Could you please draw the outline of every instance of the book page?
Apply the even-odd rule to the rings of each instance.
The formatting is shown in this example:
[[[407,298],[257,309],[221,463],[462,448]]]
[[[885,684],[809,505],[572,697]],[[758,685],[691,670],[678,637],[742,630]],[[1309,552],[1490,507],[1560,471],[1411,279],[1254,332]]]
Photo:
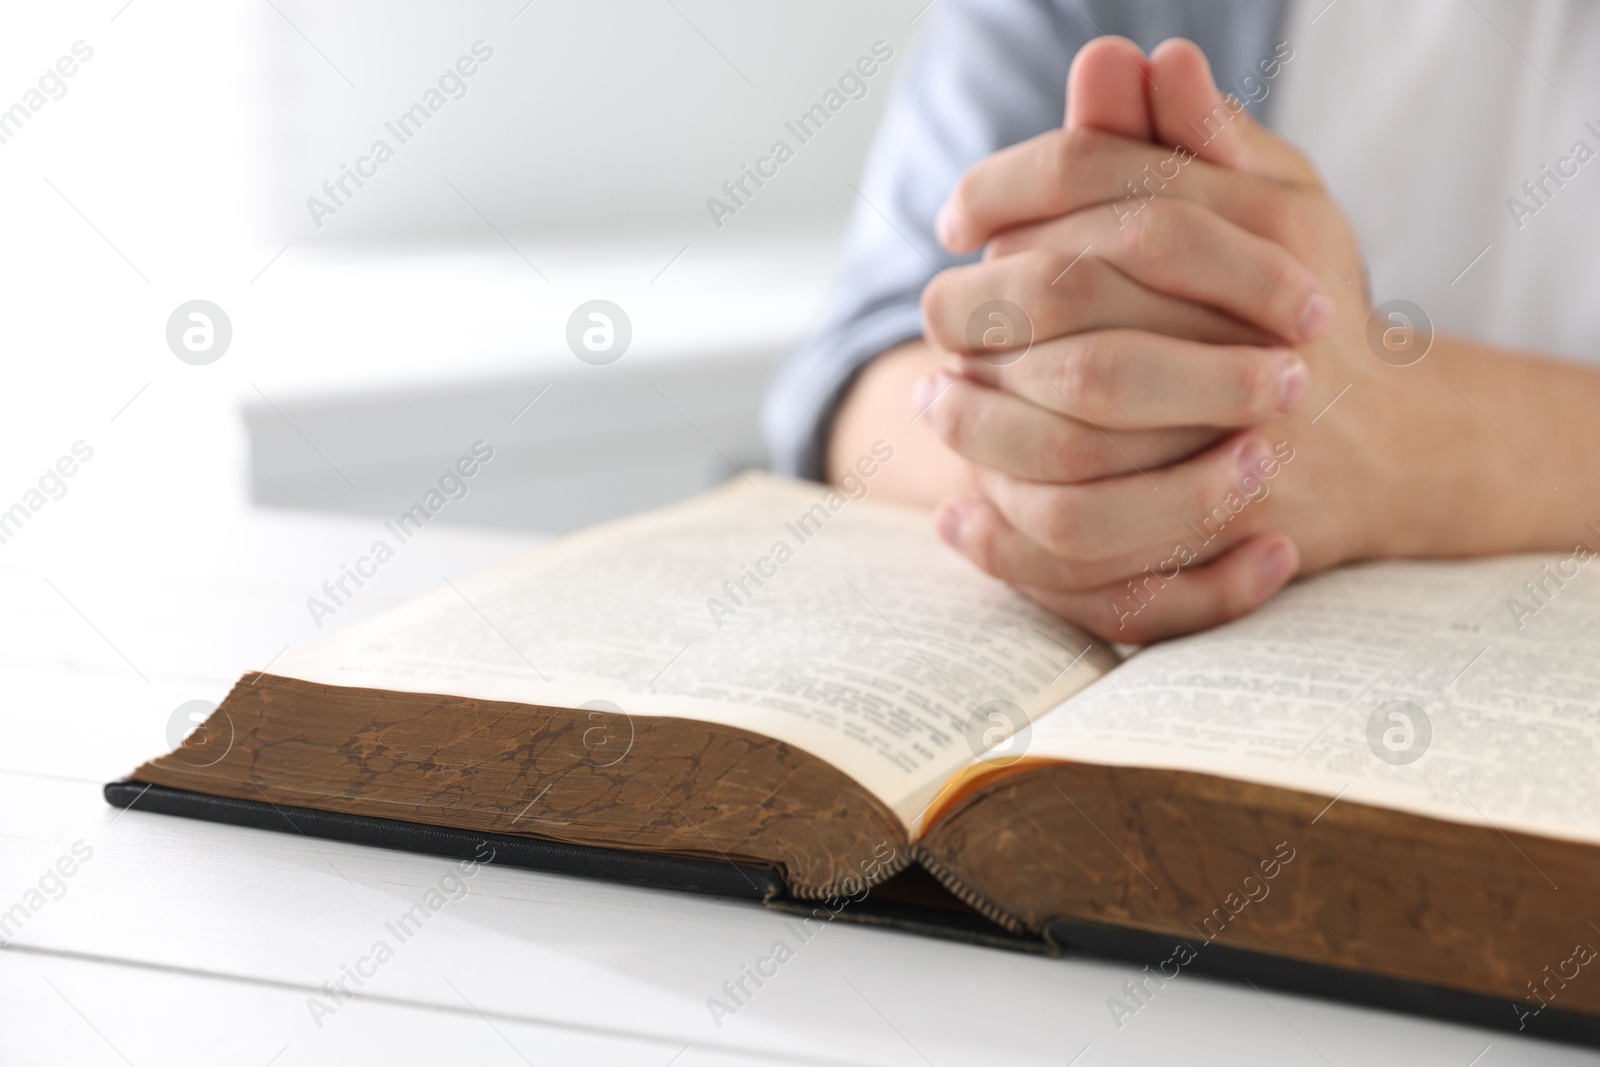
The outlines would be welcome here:
[[[280,657],[270,672],[315,682],[573,708],[621,710],[629,716],[672,715],[736,726],[791,743],[835,765],[878,796],[911,827],[946,777],[1115,665],[1114,653],[977,570],[938,540],[925,513],[848,497],[816,485],[752,474],[685,504],[565,538],[497,568],[464,578],[393,611]],[[595,739],[622,760],[632,738],[609,736]]]
[[[1600,564],[1585,546],[1568,555],[1504,557],[1471,562],[1380,562],[1342,569],[1295,584],[1249,616],[1213,630],[1147,648],[1033,727],[1030,756],[1207,772],[1470,823],[1600,843]]]

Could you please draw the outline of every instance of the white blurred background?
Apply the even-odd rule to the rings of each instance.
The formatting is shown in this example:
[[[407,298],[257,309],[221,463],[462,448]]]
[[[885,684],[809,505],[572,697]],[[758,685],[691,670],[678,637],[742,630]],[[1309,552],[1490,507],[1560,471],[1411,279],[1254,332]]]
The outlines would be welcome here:
[[[762,459],[753,409],[773,359],[815,315],[869,139],[914,38],[924,0],[753,5],[724,0],[503,0],[452,4],[111,0],[89,5],[7,5],[0,17],[0,109],[22,103],[62,56],[93,49],[0,144],[0,183],[7,206],[3,262],[4,389],[0,391],[0,510],[10,506],[79,439],[95,456],[0,549],[8,564],[109,550],[133,528],[171,530],[173,551],[246,503],[385,516],[417,497],[443,464],[485,438],[502,458],[449,519],[557,530],[671,499]],[[734,217],[714,226],[705,201],[775,140],[879,39],[896,57]],[[634,326],[631,347],[615,365],[586,366],[567,349],[564,326],[576,305],[599,297],[623,306]],[[178,305],[198,297],[219,304],[233,325],[229,350],[209,366],[182,363],[166,345],[166,321]],[[406,144],[384,130],[480,40],[493,54]],[[382,136],[396,151],[319,229],[305,203]],[[141,536],[141,553],[165,550]]]

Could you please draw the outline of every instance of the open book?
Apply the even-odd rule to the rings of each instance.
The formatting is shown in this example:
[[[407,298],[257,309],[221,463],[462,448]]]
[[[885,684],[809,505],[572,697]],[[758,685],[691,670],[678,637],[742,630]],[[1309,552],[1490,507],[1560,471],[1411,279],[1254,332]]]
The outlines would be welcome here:
[[[1138,932],[1172,953],[1149,958],[1145,997],[1212,945],[1497,998],[1514,1029],[1544,1012],[1600,1014],[1600,784],[1600,570],[1586,546],[1560,556],[1359,565],[1298,583],[1249,616],[1211,631],[1133,651],[1091,640],[939,544],[923,514],[752,473],[687,503],[568,537],[282,656],[265,673],[245,675],[200,732],[132,773],[133,783],[279,806],[770,869],[791,901],[858,898],[916,877],[933,879],[998,930],[1049,939],[1053,931],[1102,927]],[[1143,1003],[1134,991],[1115,998],[1130,1015]]]

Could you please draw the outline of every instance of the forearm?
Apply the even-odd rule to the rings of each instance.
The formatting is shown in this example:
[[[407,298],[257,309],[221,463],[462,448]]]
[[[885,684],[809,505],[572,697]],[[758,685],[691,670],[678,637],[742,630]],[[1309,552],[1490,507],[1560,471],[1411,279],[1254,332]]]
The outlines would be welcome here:
[[[880,355],[863,368],[838,409],[829,436],[827,470],[829,482],[835,482],[863,456],[872,454],[872,445],[881,439],[894,449],[894,456],[873,479],[873,492],[888,501],[930,507],[950,495],[973,491],[968,465],[936,435],[925,413],[920,415],[911,398],[913,384],[945,358],[923,340],[909,342]]]
[[[1413,441],[1418,454],[1394,460],[1411,472],[1394,500],[1415,536],[1402,534],[1393,551],[1381,554],[1440,556],[1570,549],[1579,538],[1594,540],[1585,523],[1600,523],[1600,368],[1509,350],[1458,337],[1438,337],[1432,351],[1414,370],[1421,371],[1418,394],[1425,392],[1444,416]],[[1425,399],[1398,392],[1393,400]]]

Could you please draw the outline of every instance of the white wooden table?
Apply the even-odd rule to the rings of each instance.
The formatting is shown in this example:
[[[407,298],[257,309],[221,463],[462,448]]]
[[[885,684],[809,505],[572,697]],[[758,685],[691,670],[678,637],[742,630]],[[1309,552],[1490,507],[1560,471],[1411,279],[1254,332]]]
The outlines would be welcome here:
[[[314,1019],[307,1002],[354,963],[454,865],[444,860],[106,807],[99,786],[165,746],[170,713],[186,699],[219,699],[235,676],[315,633],[303,600],[371,537],[374,520],[253,511],[224,503],[186,517],[100,513],[87,502],[71,525],[103,523],[104,555],[77,537],[36,541],[23,565],[0,559],[0,905],[9,909],[45,878],[47,891],[0,951],[0,1064],[279,1065],[386,1062],[671,1064],[733,1063],[966,1064],[1379,1064],[1455,1067],[1594,1062],[1593,1053],[1186,976],[1117,1029],[1105,1005],[1134,969],[1102,963],[1046,960],[839,924],[826,928],[739,1012],[715,1026],[705,1002],[784,933],[781,918],[752,905],[486,866],[334,1012]],[[412,540],[334,621],[342,625],[530,544],[532,536],[435,525]],[[47,874],[78,841],[93,854],[58,881]]]

